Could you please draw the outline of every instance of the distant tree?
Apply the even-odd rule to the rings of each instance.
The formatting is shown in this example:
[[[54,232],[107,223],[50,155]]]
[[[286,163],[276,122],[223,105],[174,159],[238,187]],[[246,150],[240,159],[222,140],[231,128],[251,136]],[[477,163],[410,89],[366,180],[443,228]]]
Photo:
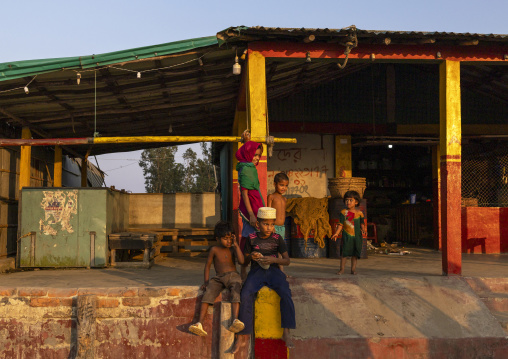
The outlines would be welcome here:
[[[213,192],[216,187],[214,168],[212,160],[211,145],[209,146],[204,142],[200,144],[201,146],[202,154],[203,158],[200,158],[196,160],[195,170],[196,174],[195,179],[195,192]]]
[[[186,192],[196,192],[195,188],[196,182],[196,170],[197,154],[190,148],[188,148],[183,156],[184,161],[185,173],[183,184],[184,190]]]
[[[178,150],[176,146],[172,146],[168,147],[143,150],[139,164],[143,171],[145,179],[145,188],[148,193],[161,193],[184,192],[184,185],[185,171],[184,166],[180,163],[175,162],[175,155]]]

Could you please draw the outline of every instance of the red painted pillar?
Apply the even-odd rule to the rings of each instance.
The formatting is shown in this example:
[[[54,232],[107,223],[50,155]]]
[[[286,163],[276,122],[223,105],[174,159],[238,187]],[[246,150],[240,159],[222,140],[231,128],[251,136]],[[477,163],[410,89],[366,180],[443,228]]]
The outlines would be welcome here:
[[[268,181],[267,170],[267,161],[266,150],[267,152],[266,144],[263,144],[264,150],[263,149],[263,154],[257,167],[257,170],[260,183],[260,191],[262,195],[265,205],[267,202],[267,185]]]
[[[441,234],[441,189],[440,166],[440,160],[441,162],[439,145],[432,147],[432,156],[433,178],[433,248],[440,251],[442,247]]]
[[[440,65],[440,140],[441,162],[440,166],[441,182],[441,213],[442,255],[442,269],[444,275],[461,275],[461,260],[462,256],[461,245],[461,107],[460,84],[460,62],[452,61],[443,61]]]

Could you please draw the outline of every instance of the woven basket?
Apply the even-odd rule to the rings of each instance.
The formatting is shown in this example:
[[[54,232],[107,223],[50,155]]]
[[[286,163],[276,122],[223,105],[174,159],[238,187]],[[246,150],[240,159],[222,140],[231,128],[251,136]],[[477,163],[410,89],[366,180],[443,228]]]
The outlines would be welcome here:
[[[344,194],[348,191],[353,190],[359,193],[361,198],[363,198],[363,195],[366,188],[366,178],[360,177],[341,177],[337,178],[328,178],[328,188],[332,197],[336,197],[343,198]]]

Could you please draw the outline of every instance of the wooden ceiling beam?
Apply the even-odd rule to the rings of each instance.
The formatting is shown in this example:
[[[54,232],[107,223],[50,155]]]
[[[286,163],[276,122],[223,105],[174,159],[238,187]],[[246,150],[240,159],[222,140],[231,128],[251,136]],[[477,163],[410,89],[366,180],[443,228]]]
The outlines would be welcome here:
[[[169,104],[161,104],[157,105],[141,106],[131,110],[124,109],[106,110],[98,110],[96,114],[99,116],[106,114],[132,114],[138,112],[156,110],[168,110],[172,108],[207,104],[219,102],[228,101],[236,97],[236,93],[223,93],[216,96],[195,100],[176,102]],[[65,115],[61,116],[47,117],[39,120],[36,122],[43,122],[57,120],[67,119],[70,117]],[[91,111],[86,111],[82,112],[75,112],[74,117],[83,117],[94,116],[95,112]],[[161,103],[159,101],[155,103]]]
[[[10,113],[10,112],[0,107],[0,112],[22,126],[30,128],[30,130],[34,133],[35,133],[44,138],[49,138],[53,137],[53,136],[38,127],[23,119]],[[80,154],[69,148],[65,146],[62,146],[62,150],[63,149],[74,156],[82,158],[84,156]]]

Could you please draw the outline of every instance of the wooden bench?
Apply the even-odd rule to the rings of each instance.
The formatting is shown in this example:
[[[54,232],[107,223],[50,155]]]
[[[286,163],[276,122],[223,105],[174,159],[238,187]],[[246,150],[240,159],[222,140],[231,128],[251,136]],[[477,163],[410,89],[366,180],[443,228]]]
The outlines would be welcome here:
[[[109,249],[111,250],[110,263],[112,267],[150,268],[154,264],[155,250],[154,246],[157,236],[153,233],[129,232],[122,232],[120,233],[113,233],[108,236]],[[124,251],[143,250],[143,262],[135,261],[117,261],[116,258],[117,250]]]
[[[155,256],[188,256],[205,252],[209,249],[209,247],[216,244],[214,237],[214,229],[208,227],[194,228],[196,227],[178,228],[158,228],[146,226],[141,227],[132,227],[128,229],[131,232],[151,233],[157,235],[157,241],[155,244]]]

